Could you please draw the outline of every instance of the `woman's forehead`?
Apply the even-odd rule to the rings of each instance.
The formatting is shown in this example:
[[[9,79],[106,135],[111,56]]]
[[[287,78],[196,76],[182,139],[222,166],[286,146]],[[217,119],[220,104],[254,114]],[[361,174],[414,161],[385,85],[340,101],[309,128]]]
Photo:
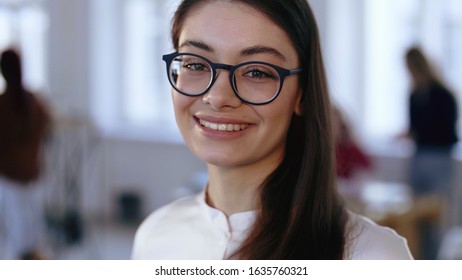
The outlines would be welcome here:
[[[276,24],[267,16],[258,10],[246,4],[238,2],[228,2],[214,1],[200,6],[188,14],[181,30],[178,45],[181,46],[190,41],[200,42],[208,47],[211,52],[217,51],[241,53],[246,49],[251,49],[255,46],[266,48],[269,50],[275,50],[274,55],[278,52],[289,61],[297,60],[297,55],[294,47],[286,32]]]

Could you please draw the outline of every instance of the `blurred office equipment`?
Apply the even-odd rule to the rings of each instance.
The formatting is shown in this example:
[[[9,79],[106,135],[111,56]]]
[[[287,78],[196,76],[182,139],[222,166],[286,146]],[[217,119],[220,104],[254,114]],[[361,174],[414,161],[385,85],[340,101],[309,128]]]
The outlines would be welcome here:
[[[142,195],[134,190],[128,190],[119,193],[117,201],[117,216],[119,221],[123,223],[128,224],[136,225],[143,219],[142,212]]]
[[[45,216],[48,233],[48,239],[52,253],[52,258],[60,258],[69,247],[80,246],[85,242],[90,241],[86,235],[88,232],[82,198],[82,193],[89,183],[94,180],[100,141],[98,132],[88,120],[79,117],[69,118],[56,118],[53,131],[46,152],[47,169],[44,182],[46,195],[44,200]],[[94,196],[102,191],[102,187],[94,190]]]

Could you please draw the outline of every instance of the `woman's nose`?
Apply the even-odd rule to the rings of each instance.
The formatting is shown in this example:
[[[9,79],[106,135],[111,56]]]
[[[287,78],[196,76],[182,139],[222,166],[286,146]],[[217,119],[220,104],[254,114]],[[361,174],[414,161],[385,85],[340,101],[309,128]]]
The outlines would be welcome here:
[[[210,105],[214,110],[220,110],[227,107],[232,107],[230,108],[238,107],[242,102],[236,95],[230,83],[228,71],[218,71],[216,79],[214,83],[207,93],[203,95],[202,101]]]

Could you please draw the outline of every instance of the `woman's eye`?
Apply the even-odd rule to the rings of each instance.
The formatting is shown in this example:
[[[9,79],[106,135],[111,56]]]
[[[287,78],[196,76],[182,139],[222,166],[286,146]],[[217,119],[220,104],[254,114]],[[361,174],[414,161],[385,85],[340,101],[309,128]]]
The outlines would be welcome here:
[[[208,68],[206,64],[202,63],[196,63],[192,62],[194,63],[186,63],[182,66],[192,71],[208,71]]]
[[[270,71],[267,69],[263,69],[260,67],[256,68],[250,68],[246,70],[244,75],[249,78],[256,79],[276,79],[276,74],[271,71]]]
[[[257,70],[253,70],[249,72],[248,75],[254,78],[262,78],[267,77],[267,74],[261,71]]]

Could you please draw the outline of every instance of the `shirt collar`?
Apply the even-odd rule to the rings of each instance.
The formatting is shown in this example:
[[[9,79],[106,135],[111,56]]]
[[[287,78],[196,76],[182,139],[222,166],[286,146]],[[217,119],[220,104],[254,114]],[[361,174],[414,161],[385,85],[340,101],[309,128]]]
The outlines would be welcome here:
[[[202,213],[207,216],[208,220],[215,225],[231,233],[235,233],[248,231],[251,228],[255,221],[257,216],[257,210],[247,211],[235,213],[227,217],[221,210],[211,207],[206,201],[206,189],[205,187],[197,197],[199,204],[202,210]]]

